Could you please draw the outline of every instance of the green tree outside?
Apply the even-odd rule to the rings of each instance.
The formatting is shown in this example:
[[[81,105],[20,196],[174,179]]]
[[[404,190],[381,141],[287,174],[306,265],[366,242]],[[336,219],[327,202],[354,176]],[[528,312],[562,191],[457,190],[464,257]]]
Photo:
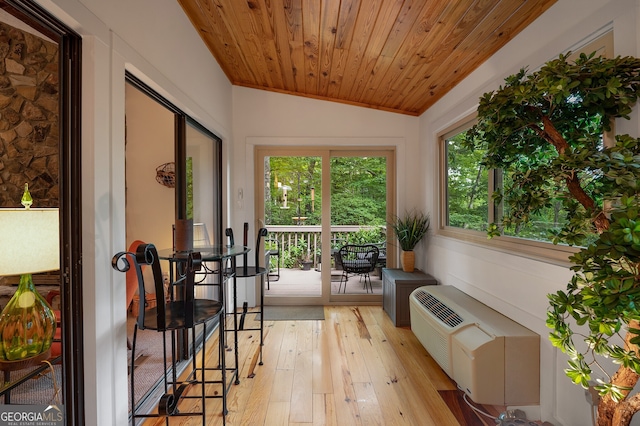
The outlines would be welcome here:
[[[381,226],[386,224],[386,157],[332,157],[331,162],[331,225],[340,225]],[[298,225],[297,217],[304,217],[304,225],[319,225],[321,218],[322,195],[321,176],[321,159],[317,157],[282,157],[269,157],[270,198],[266,203],[266,223],[270,225]]]

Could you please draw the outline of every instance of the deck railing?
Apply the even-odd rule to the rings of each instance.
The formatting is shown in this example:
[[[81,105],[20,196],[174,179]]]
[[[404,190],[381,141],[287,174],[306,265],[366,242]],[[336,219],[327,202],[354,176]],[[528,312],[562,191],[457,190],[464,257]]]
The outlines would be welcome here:
[[[321,260],[321,225],[294,225],[290,226],[276,225],[268,225],[267,228],[269,232],[266,242],[268,249],[276,248],[276,241],[278,250],[281,254],[278,260],[283,267],[284,253],[295,253],[295,255],[299,255],[311,262],[311,267],[317,267]],[[375,229],[380,227],[370,227],[346,225],[331,226],[331,248],[337,250],[342,246],[353,241],[352,234],[362,230]]]

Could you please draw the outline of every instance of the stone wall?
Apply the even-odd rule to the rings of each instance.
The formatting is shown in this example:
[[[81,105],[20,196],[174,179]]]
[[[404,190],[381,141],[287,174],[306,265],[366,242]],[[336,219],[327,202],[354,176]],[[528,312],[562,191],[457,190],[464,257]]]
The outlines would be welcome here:
[[[58,45],[47,40],[0,22],[0,207],[20,207],[20,201],[25,183],[29,183],[29,188],[34,201],[33,207],[59,207],[59,72]]]

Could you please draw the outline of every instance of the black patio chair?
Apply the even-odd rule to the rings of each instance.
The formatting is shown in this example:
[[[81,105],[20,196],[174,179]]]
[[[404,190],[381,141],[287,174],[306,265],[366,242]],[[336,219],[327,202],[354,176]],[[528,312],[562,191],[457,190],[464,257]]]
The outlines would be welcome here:
[[[369,289],[373,292],[370,275],[375,269],[379,255],[379,249],[375,245],[369,244],[364,245],[346,245],[340,248],[338,253],[342,264],[342,273],[338,294],[344,281],[344,288],[343,293],[346,293],[346,285],[350,276],[358,275],[364,278],[364,287],[369,293]],[[367,280],[369,284],[369,288],[367,288]]]

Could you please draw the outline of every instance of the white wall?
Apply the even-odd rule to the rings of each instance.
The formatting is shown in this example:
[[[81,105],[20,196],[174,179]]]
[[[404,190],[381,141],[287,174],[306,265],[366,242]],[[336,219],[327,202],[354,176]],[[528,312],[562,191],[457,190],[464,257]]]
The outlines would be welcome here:
[[[237,194],[242,188],[244,196],[242,202],[229,202],[234,209],[231,224],[236,230],[241,230],[244,222],[250,223],[250,232],[255,236],[254,201],[250,194],[254,194],[254,148],[259,145],[280,146],[340,146],[371,147],[392,146],[396,148],[397,179],[397,210],[411,209],[419,201],[412,195],[421,193],[421,180],[416,179],[421,173],[420,157],[412,154],[418,151],[418,131],[419,119],[415,117],[325,101],[239,87],[233,87],[233,143],[230,194]],[[248,292],[239,285],[239,300],[246,300],[251,304],[254,298],[252,287]],[[418,261],[416,267],[420,268],[425,265]]]
[[[126,313],[124,309],[125,291],[124,274],[110,270],[111,255],[125,248],[124,157],[125,69],[129,71],[223,139],[223,143],[228,143],[231,126],[231,86],[228,81],[175,0],[35,0],[55,16],[82,36],[82,154],[84,347],[85,399],[86,425],[123,425],[128,421],[126,356]]]
[[[567,268],[495,251],[434,234],[429,240],[427,270],[443,283],[456,286],[541,335],[541,418],[556,425],[582,426],[591,424],[590,407],[586,404],[583,389],[572,384],[563,371],[566,366],[566,357],[550,345],[547,338],[549,331],[545,325],[548,302],[546,294],[564,289],[572,274]],[[613,26],[615,55],[638,55],[638,42],[639,2],[635,0],[560,0],[554,6],[420,117],[421,154],[424,173],[423,179],[428,183],[424,193],[427,210],[438,213],[438,133],[476,109],[478,99],[483,93],[498,88],[506,76],[514,73],[524,66],[534,69],[566,50],[579,47],[580,41],[606,26]],[[636,136],[640,135],[637,112],[632,120],[618,123],[618,131],[628,132]]]

